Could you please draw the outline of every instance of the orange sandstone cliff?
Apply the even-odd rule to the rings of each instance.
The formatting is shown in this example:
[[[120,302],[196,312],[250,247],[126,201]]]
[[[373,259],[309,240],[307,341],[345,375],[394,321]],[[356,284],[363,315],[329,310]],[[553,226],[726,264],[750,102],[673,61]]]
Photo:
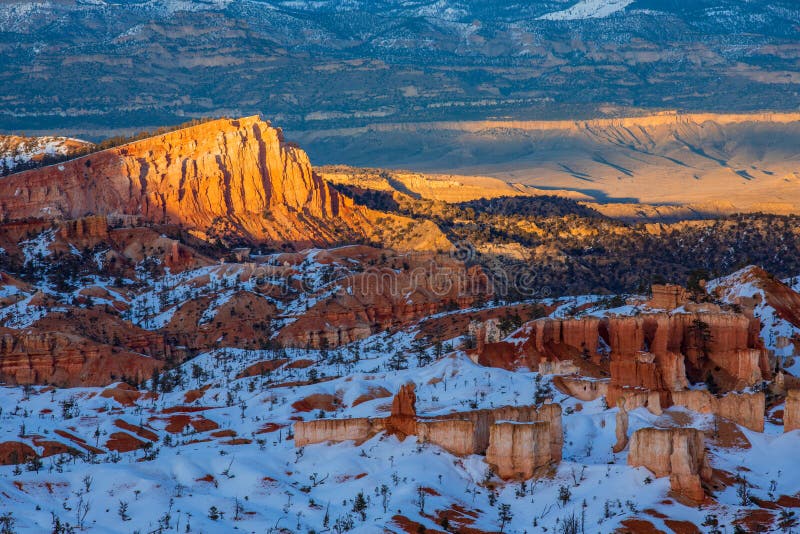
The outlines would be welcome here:
[[[5,221],[33,218],[52,219],[76,219],[88,215],[132,216],[142,222],[178,224],[202,237],[231,237],[268,243],[328,244],[371,236],[375,213],[358,206],[329,186],[313,171],[305,152],[284,140],[281,130],[255,116],[238,119],[221,119],[174,131],[95,153],[60,164],[18,173],[0,182],[0,217]],[[443,245],[439,235],[430,244]]]

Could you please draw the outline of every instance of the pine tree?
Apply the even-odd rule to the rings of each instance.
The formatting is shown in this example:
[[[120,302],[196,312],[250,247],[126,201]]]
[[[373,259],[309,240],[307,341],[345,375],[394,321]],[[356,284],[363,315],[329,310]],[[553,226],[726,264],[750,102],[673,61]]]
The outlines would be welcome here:
[[[355,498],[352,510],[357,513],[361,516],[362,521],[366,520],[367,503],[363,492],[359,492]]]

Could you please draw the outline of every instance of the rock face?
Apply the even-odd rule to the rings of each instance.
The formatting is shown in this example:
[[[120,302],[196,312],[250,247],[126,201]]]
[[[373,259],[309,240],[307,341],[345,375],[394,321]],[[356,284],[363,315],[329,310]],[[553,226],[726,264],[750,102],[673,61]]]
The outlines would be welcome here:
[[[417,433],[416,422],[417,417],[416,408],[415,384],[411,383],[402,386],[392,402],[391,414],[386,423],[387,428],[392,432],[402,435],[412,435]]]
[[[109,225],[107,216],[91,216],[73,220],[67,221],[60,227],[60,232],[63,238],[67,240],[77,239],[82,241],[89,239],[101,241],[109,238]]]
[[[730,393],[720,398],[714,396],[704,390],[686,390],[688,391],[673,392],[672,399],[674,404],[701,413],[709,413],[729,420],[735,423],[757,432],[763,432],[765,423],[765,396],[763,392],[753,393]]]
[[[294,440],[297,447],[330,441],[338,442],[352,440],[361,443],[381,431],[397,435],[402,439],[409,435],[416,435],[420,443],[434,444],[456,455],[488,454],[491,448],[491,464],[497,467],[499,475],[503,478],[533,477],[544,466],[562,460],[563,434],[560,404],[547,404],[540,406],[510,406],[450,414],[433,418],[419,418],[416,414],[414,384],[403,385],[393,400],[391,415],[386,418],[326,419],[296,422],[294,426]],[[511,424],[518,425],[520,429],[507,428]]]
[[[618,453],[625,449],[628,443],[628,437],[627,435],[629,423],[629,418],[625,406],[625,399],[619,399],[617,403],[618,411],[616,415],[616,426],[615,428],[616,442],[612,449],[614,453]]]
[[[784,409],[784,432],[788,432],[793,430],[800,429],[800,389],[790,389],[787,393],[786,403]]]
[[[5,221],[29,218],[76,219],[90,214],[134,216],[145,222],[178,224],[208,236],[234,236],[260,242],[314,244],[330,244],[349,238],[364,237],[371,227],[369,211],[358,207],[331,188],[313,171],[305,152],[284,140],[282,132],[255,116],[236,120],[221,119],[182,129],[92,154],[54,166],[22,172],[0,182],[0,214]]]
[[[486,453],[486,462],[493,467],[497,475],[504,479],[514,479],[526,480],[533,477],[544,468],[550,465],[551,461],[550,450],[550,424],[546,422],[528,422],[524,423],[508,422],[499,422],[492,425],[490,429],[489,444]]]
[[[440,420],[423,420],[416,423],[417,434],[420,442],[436,445],[453,454],[461,456],[484,453],[487,449],[481,445],[475,423],[467,419],[442,419]]]
[[[645,428],[635,431],[631,437],[628,464],[632,466],[643,466],[653,472],[656,477],[670,476],[671,490],[697,503],[703,502],[705,495],[701,482],[711,480],[711,470],[705,453],[703,433],[697,429],[685,428]]]
[[[687,377],[697,382],[703,381],[710,373],[722,389],[737,389],[756,384],[770,374],[767,354],[758,338],[757,321],[742,314],[723,312],[711,305],[696,306],[685,313],[655,313],[630,316],[591,317],[564,319],[545,318],[529,322],[511,338],[495,343],[485,343],[477,358],[478,363],[512,369],[521,366],[537,369],[543,362],[590,361],[601,366],[610,358],[611,382],[609,389],[609,404],[614,405],[624,389],[654,390],[662,393],[662,405],[669,406],[669,392],[685,389],[688,384]]]
[[[96,343],[77,336],[53,332],[39,332],[32,329],[20,330],[0,328],[0,381],[12,384],[51,384],[63,387],[88,386],[102,386],[126,376],[139,381],[150,376],[153,369],[160,369],[164,363],[159,360]]]
[[[374,420],[367,418],[356,418],[352,419],[321,419],[295,423],[294,429],[294,442],[296,447],[301,447],[305,445],[330,441],[338,442],[352,440],[358,442],[364,441],[376,433],[383,429],[382,420]]]
[[[686,290],[682,286],[669,284],[653,284],[651,288],[652,296],[647,305],[652,308],[657,309],[661,309],[669,311],[679,307],[688,302],[688,295]]]

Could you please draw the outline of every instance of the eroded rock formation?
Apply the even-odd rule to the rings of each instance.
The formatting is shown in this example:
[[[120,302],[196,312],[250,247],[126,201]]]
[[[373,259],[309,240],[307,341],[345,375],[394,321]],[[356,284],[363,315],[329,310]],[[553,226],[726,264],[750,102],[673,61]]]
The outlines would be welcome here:
[[[592,401],[607,395],[608,391],[609,379],[596,379],[574,376],[557,376],[553,378],[553,384],[559,391],[583,401]]]
[[[683,407],[701,413],[713,414],[755,431],[764,432],[765,416],[765,393],[730,393],[722,397],[717,397],[704,390],[686,390],[688,391],[673,392],[672,397],[674,405]]]
[[[366,440],[384,428],[382,419],[355,418],[351,419],[322,419],[299,422],[294,425],[294,441],[296,448],[311,444],[329,441],[338,442],[351,440],[361,442]]]
[[[389,268],[393,261],[387,258],[385,265],[373,267],[366,272],[350,275],[340,282],[341,290],[318,302],[280,332],[278,339],[284,344],[301,347],[334,347],[366,337],[378,331],[400,327],[449,309],[469,307],[491,295],[492,287],[487,275],[478,267],[469,267],[444,254],[415,254],[404,257],[399,269]]]
[[[530,477],[542,467],[552,462],[560,462],[562,457],[563,431],[560,404],[545,404],[540,407],[535,406],[505,407],[450,414],[433,418],[421,418],[416,414],[414,384],[403,385],[393,400],[391,416],[384,418],[326,419],[296,422],[294,427],[295,445],[299,446],[330,441],[336,442],[352,440],[361,442],[382,431],[397,435],[402,439],[409,435],[416,435],[420,443],[434,444],[455,455],[487,454],[495,438],[491,463],[499,468],[498,474],[503,478]],[[517,423],[526,430],[509,430],[503,425]],[[533,436],[534,442],[526,441]]]
[[[788,389],[784,410],[784,415],[783,419],[784,423],[784,432],[788,432],[793,430],[800,429],[800,389]]]
[[[643,466],[653,472],[656,477],[670,476],[671,490],[699,504],[706,498],[702,485],[703,481],[708,481],[711,477],[711,469],[705,453],[703,431],[691,428],[643,428],[633,433],[630,442],[630,450],[627,463],[632,466]]]
[[[153,369],[159,369],[164,365],[161,361],[75,336],[53,332],[42,332],[31,329],[19,330],[0,328],[0,381],[12,384],[51,384],[64,387],[87,386],[102,386],[124,377],[140,380],[151,376]]]
[[[545,318],[529,322],[511,338],[495,343],[486,343],[475,359],[482,364],[512,369],[521,366],[537,369],[544,362],[588,361],[601,366],[610,360],[611,382],[609,389],[609,404],[613,405],[623,389],[655,390],[662,393],[662,405],[669,406],[669,392],[685,389],[689,379],[699,383],[711,375],[718,385],[725,390],[738,389],[756,384],[771,375],[766,353],[758,337],[758,321],[745,315],[721,311],[712,305],[687,305],[687,311],[682,313],[655,313],[632,316],[589,317],[564,319]]]
[[[617,403],[618,411],[616,415],[616,426],[615,428],[616,442],[612,449],[614,453],[618,453],[625,449],[628,443],[628,437],[627,435],[629,423],[629,419],[627,411],[625,407],[625,399],[619,399]]]
[[[393,399],[390,417],[386,421],[386,426],[389,431],[404,436],[409,435],[413,435],[417,433],[417,420],[415,386],[412,382],[402,386],[395,397]]]
[[[515,479],[526,480],[532,478],[539,472],[551,464],[550,435],[550,422],[497,422],[490,427],[489,445],[486,452],[486,462],[492,466],[498,476],[504,479]]]
[[[653,284],[651,288],[652,294],[651,298],[647,303],[648,306],[655,309],[661,309],[669,311],[684,305],[688,302],[688,293],[682,286],[670,284]]]

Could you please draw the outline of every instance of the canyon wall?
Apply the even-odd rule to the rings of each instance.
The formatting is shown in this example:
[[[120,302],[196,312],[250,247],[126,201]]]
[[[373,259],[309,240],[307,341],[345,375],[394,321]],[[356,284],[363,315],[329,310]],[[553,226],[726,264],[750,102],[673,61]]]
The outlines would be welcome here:
[[[41,332],[30,329],[20,330],[0,328],[0,382],[11,384],[50,384],[62,387],[93,386],[102,386],[125,377],[138,381],[151,377],[153,369],[160,369],[164,364],[159,360],[75,336],[53,332]]]

